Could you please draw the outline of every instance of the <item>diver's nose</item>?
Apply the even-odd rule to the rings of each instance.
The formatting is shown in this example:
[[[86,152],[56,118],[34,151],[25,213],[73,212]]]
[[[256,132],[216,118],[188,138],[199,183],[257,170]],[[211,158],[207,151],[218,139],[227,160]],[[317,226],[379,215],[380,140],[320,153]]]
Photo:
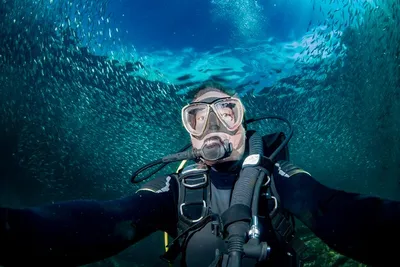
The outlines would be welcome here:
[[[216,131],[218,131],[220,128],[220,123],[216,115],[213,111],[211,111],[209,117],[209,130]]]

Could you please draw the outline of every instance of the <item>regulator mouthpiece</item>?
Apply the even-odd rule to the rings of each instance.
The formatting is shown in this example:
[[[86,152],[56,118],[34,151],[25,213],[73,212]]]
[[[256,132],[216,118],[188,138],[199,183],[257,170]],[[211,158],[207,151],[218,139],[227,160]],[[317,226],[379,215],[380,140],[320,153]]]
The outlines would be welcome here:
[[[219,139],[217,140],[215,139],[209,142],[205,142],[200,150],[196,151],[198,155],[205,160],[210,161],[214,161],[229,157],[232,152],[232,143],[231,143],[226,139],[222,142],[223,141]]]

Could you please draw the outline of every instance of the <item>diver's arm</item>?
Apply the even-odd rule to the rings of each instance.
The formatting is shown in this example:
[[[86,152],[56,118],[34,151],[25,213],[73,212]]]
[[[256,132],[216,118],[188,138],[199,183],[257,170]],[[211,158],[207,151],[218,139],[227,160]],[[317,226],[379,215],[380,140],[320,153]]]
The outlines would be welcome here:
[[[369,265],[380,266],[393,266],[393,263],[398,261],[398,256],[400,245],[400,202],[392,201],[376,197],[346,192],[329,188],[319,183],[303,170],[285,162],[279,162],[274,171],[274,181],[281,200],[282,207],[295,215],[329,246],[340,253]]]
[[[173,190],[167,190],[157,193],[146,190],[141,190],[131,196],[117,200],[109,201],[98,201],[84,200],[64,202],[38,207],[22,209],[14,209],[0,208],[0,265],[7,266],[25,266],[28,261],[30,265],[36,264],[44,266],[76,266],[100,260],[116,254],[124,249],[157,230],[168,231],[170,226],[176,227],[176,213],[175,198]]]

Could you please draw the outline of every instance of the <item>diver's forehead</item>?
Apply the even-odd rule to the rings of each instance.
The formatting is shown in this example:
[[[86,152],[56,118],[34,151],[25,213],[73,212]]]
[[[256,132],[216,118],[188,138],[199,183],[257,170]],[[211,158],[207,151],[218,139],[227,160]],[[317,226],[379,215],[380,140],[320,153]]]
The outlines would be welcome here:
[[[220,92],[215,91],[212,91],[208,92],[195,99],[194,102],[200,102],[205,99],[210,98],[223,98],[230,97],[230,95]]]

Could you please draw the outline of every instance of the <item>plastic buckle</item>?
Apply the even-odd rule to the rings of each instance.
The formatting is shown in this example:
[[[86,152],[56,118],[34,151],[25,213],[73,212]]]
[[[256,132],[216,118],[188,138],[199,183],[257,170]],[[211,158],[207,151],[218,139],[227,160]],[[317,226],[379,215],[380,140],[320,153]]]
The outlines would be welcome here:
[[[190,176],[184,177],[181,178],[182,182],[183,185],[188,188],[195,189],[204,187],[206,184],[207,186],[208,178],[207,174],[203,173],[199,173],[201,174],[194,174]]]
[[[218,237],[223,237],[222,232],[223,227],[221,226],[221,222],[219,221],[219,217],[217,220],[213,220],[211,223],[211,228],[212,234],[213,234]]]
[[[187,188],[194,189],[205,187],[208,183],[208,168],[206,165],[198,164],[194,164],[186,167],[182,172],[180,176],[180,180],[181,180],[183,186]]]

